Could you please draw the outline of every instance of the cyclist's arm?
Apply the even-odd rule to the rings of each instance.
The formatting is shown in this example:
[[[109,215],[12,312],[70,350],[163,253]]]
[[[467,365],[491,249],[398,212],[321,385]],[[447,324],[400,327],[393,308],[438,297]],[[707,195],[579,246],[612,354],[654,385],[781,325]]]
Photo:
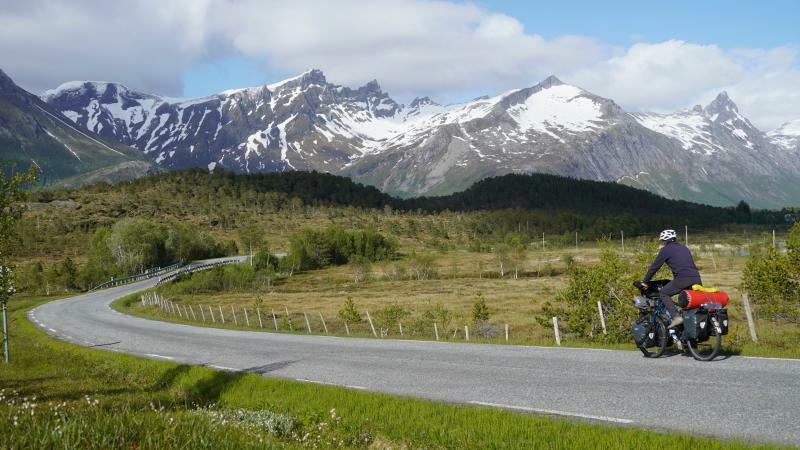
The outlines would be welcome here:
[[[656,258],[652,264],[649,268],[643,280],[644,283],[648,283],[650,280],[661,267],[665,262],[668,256],[666,250],[665,252],[666,247],[660,250]]]

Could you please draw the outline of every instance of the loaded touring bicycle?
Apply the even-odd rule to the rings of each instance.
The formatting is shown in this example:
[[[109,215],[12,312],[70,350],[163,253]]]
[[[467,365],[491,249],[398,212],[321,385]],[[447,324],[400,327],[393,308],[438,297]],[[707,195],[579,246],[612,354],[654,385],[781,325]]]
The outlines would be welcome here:
[[[667,348],[674,344],[681,351],[690,353],[695,359],[702,361],[710,361],[718,355],[722,342],[722,337],[728,333],[728,316],[726,307],[728,303],[728,295],[721,291],[696,285],[690,290],[681,291],[678,296],[678,300],[673,302],[682,308],[683,324],[673,328],[668,328],[671,320],[659,297],[659,290],[670,280],[658,280],[648,283],[646,290],[641,282],[634,283],[642,295],[634,297],[633,303],[639,312],[638,318],[633,325],[633,335],[636,345],[646,357],[655,358],[662,356]]]

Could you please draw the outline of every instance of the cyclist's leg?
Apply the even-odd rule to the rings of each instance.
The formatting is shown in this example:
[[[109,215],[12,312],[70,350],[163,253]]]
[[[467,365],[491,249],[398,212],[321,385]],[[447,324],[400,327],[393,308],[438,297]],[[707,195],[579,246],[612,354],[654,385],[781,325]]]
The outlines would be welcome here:
[[[671,318],[677,317],[677,311],[675,306],[672,301],[672,296],[678,294],[684,287],[680,284],[682,279],[678,278],[671,281],[661,288],[659,294],[661,301]]]

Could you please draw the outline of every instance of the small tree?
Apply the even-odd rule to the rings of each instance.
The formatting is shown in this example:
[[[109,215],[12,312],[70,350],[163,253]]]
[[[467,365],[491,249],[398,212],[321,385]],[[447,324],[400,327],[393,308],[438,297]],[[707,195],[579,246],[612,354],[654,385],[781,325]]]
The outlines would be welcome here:
[[[476,300],[473,306],[472,310],[473,322],[476,324],[483,321],[488,321],[490,316],[489,309],[481,292],[476,295]]]
[[[361,315],[356,308],[356,307],[352,298],[348,296],[338,313],[338,317],[344,322],[350,324],[355,324],[360,323],[364,320]]]

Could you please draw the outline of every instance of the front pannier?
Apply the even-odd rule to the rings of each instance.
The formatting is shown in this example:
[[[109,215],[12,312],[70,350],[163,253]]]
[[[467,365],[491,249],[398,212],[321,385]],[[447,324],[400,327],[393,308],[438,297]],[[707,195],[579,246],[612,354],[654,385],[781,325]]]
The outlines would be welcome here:
[[[646,319],[638,321],[633,324],[632,329],[634,340],[637,346],[643,348],[653,347],[656,345],[655,336],[655,332],[649,320]]]

